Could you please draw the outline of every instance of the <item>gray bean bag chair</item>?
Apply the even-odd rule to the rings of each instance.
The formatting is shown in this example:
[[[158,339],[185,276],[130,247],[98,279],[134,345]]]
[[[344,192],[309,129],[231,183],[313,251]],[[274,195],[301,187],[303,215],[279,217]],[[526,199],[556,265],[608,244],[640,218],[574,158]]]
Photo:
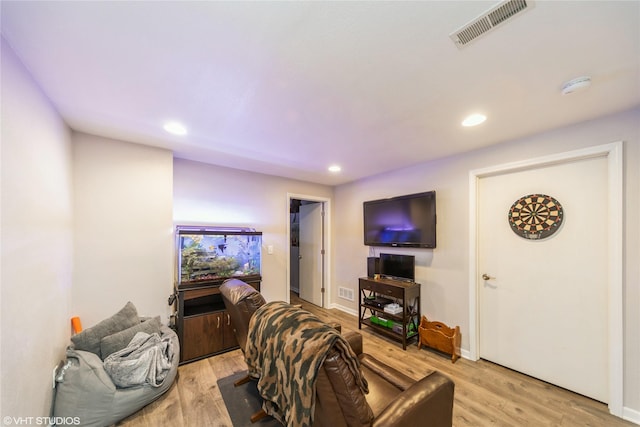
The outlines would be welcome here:
[[[179,360],[179,342],[176,333],[168,327],[161,324],[159,317],[148,319],[139,318],[134,305],[128,302],[125,307],[113,316],[71,338],[72,343],[67,349],[67,358],[61,372],[58,374],[53,412],[54,417],[74,418],[74,424],[87,427],[96,427],[109,426],[136,412],[159,397],[169,389],[176,378]],[[163,371],[159,381],[152,381],[126,387],[117,387],[105,368],[104,362],[110,355],[117,356],[126,351],[127,346],[138,332],[149,334],[158,334],[164,342],[170,363],[170,368]]]

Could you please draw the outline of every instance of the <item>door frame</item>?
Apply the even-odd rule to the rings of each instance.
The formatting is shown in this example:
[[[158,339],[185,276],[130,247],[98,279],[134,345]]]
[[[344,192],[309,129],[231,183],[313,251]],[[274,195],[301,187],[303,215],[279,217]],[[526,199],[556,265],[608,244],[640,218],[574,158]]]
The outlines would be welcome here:
[[[287,229],[286,260],[285,302],[290,303],[290,279],[291,235],[290,204],[292,199],[306,200],[309,201],[320,202],[324,204],[323,230],[324,248],[325,251],[323,259],[323,271],[324,281],[323,285],[325,290],[323,297],[323,305],[327,307],[331,298],[331,279],[329,273],[331,271],[330,267],[331,259],[330,253],[331,243],[331,200],[325,197],[299,194],[288,192],[286,200]]]
[[[611,143],[515,162],[508,163],[469,171],[469,178],[469,351],[469,359],[479,360],[479,322],[478,235],[478,187],[480,178],[498,175],[596,157],[607,157],[608,189],[608,207],[609,217],[607,233],[609,241],[608,251],[608,328],[609,400],[608,405],[610,413],[619,417],[623,417],[624,366],[623,265],[623,141]]]

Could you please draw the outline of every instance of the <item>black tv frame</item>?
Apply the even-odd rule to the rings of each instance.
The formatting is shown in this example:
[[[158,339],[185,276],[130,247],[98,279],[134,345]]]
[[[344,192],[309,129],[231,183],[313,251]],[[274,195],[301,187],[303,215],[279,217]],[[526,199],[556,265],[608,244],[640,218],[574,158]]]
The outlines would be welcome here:
[[[364,237],[364,243],[366,246],[387,247],[401,247],[424,248],[432,249],[436,248],[436,233],[437,223],[436,200],[436,190],[382,199],[367,201],[363,202],[363,215]],[[414,199],[427,199],[432,209],[429,219],[429,240],[422,239],[418,242],[414,241],[404,241],[384,242],[377,240],[368,239],[368,231],[370,227],[371,219],[366,216],[370,213],[370,207],[374,205],[389,205],[396,204],[405,200],[411,200]]]
[[[386,253],[380,253],[380,276],[400,281],[413,282],[415,281],[415,256],[413,255],[394,254]],[[409,273],[405,273],[406,270],[410,270]]]

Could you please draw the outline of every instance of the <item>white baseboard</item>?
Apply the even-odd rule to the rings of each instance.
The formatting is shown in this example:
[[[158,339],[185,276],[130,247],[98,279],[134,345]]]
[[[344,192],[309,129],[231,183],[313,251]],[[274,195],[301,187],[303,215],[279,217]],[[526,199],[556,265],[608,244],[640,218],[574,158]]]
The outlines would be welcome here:
[[[640,411],[626,407],[623,407],[623,411],[622,418],[627,421],[631,422],[635,424],[640,425]]]
[[[461,357],[468,360],[473,360],[470,357],[470,352],[467,350],[462,348],[460,349],[461,355]]]
[[[332,303],[334,304],[330,304],[329,308],[332,309],[334,308],[354,316],[357,318],[358,314],[357,310],[354,310],[341,305],[336,303]]]

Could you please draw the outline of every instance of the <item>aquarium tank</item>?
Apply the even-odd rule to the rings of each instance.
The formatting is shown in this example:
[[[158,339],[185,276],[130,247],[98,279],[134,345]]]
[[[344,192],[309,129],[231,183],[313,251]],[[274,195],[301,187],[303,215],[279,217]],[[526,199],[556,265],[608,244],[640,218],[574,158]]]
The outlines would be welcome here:
[[[176,230],[177,260],[177,276],[180,286],[233,277],[241,277],[261,274],[261,259],[262,233],[249,228],[230,228],[183,226],[178,226]]]

